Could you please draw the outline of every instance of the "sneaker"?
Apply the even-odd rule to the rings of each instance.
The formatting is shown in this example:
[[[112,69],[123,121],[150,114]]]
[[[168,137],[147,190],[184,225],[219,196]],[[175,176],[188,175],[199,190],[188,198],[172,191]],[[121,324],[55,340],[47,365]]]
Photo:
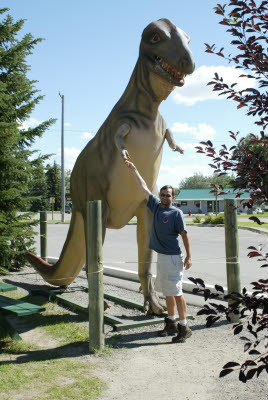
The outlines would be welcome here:
[[[179,324],[178,325],[178,333],[176,337],[172,338],[172,342],[175,343],[184,343],[186,339],[190,337],[192,334],[192,333],[191,329],[187,326],[183,326]]]
[[[165,317],[165,325],[163,330],[159,331],[158,332],[158,336],[162,337],[169,336],[174,336],[178,331],[178,324],[177,322],[172,320],[167,317]]]

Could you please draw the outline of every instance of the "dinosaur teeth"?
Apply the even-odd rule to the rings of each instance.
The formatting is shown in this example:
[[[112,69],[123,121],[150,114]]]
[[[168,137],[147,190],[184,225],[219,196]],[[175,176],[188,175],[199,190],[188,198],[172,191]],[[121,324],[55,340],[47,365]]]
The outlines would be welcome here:
[[[179,80],[183,80],[183,79],[186,74],[182,73],[178,71],[173,67],[164,61],[163,61],[161,57],[157,56],[155,56],[155,59],[165,71],[175,78]]]

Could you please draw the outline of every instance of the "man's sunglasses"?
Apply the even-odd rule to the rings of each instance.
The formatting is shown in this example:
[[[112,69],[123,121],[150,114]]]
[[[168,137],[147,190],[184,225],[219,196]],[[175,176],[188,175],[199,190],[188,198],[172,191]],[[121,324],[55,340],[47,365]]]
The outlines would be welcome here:
[[[170,198],[171,196],[172,195],[168,194],[161,193],[160,195],[161,197],[165,197]]]

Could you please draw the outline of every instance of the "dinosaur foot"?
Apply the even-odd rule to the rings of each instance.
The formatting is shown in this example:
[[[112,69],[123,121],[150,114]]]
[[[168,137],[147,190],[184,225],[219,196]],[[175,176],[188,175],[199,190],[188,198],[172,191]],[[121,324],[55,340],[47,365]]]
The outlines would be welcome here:
[[[151,293],[146,297],[146,298],[144,302],[144,311],[146,316],[149,311],[153,313],[153,314],[160,315],[164,312],[164,310],[163,306],[159,303],[159,299],[157,294],[155,292]]]

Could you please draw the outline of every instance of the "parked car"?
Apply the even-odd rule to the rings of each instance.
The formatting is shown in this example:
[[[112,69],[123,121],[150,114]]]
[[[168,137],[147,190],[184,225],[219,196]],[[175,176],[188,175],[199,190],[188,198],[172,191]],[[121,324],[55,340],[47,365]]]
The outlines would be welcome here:
[[[72,207],[69,205],[65,205],[65,213],[71,214],[72,210]]]
[[[256,207],[256,209],[255,207],[253,211],[257,213],[258,214],[262,214],[263,212],[261,208],[260,207]]]

